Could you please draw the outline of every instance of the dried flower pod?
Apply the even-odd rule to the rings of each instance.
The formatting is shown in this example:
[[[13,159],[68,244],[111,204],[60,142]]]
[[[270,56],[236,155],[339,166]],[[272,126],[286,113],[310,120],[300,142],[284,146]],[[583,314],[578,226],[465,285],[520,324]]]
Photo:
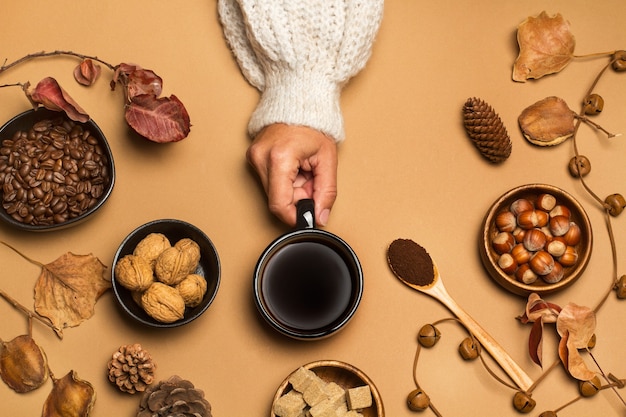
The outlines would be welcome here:
[[[408,408],[412,411],[422,411],[426,409],[430,406],[430,398],[421,388],[417,388],[409,393],[407,397],[407,404]]]
[[[171,247],[171,244],[168,238],[164,235],[160,233],[150,233],[137,244],[132,254],[146,259],[153,269],[159,255],[167,248]]]
[[[151,356],[139,343],[134,344],[121,346],[117,351],[113,353],[112,357],[108,364],[108,377],[109,381],[115,384],[122,392],[126,392],[132,394],[145,391],[148,385],[152,384],[154,380],[154,373],[156,366]]]
[[[153,283],[154,277],[152,269],[148,261],[141,257],[133,255],[127,255],[120,259],[119,259],[115,266],[115,275],[116,279],[122,286],[131,291],[144,291]]]
[[[558,97],[551,96],[539,101],[523,110],[518,119],[519,124],[524,136],[530,143],[540,146],[552,146],[557,145],[572,137],[575,131],[575,113],[569,108],[564,100]]]
[[[167,379],[149,387],[143,395],[139,405],[136,417],[157,417],[166,416],[189,417],[212,417],[211,409],[211,405],[204,397],[204,392],[194,387],[193,383],[178,376],[174,375]]]
[[[89,416],[96,400],[96,393],[92,385],[87,381],[79,379],[75,371],[71,370],[70,372],[60,379],[53,379],[54,386],[43,406],[42,417]]]
[[[575,178],[583,177],[589,174],[591,170],[591,165],[590,161],[587,157],[582,155],[578,155],[571,158],[568,165],[568,168],[571,176]]]
[[[626,199],[620,194],[612,194],[605,198],[604,203],[608,206],[609,214],[615,217],[619,215],[626,207]]]
[[[469,98],[465,103],[463,107],[464,126],[469,137],[484,158],[493,163],[500,163],[506,160],[510,155],[512,149],[512,145],[507,131],[498,114],[494,111],[492,107],[482,100],[477,98]]]
[[[583,109],[585,114],[590,115],[595,115],[601,113],[603,109],[604,103],[603,98],[599,95],[594,93],[587,96],[583,101]]]
[[[190,274],[178,284],[175,287],[183,298],[187,307],[195,307],[201,303],[207,290],[207,284],[206,280],[203,276],[195,274]]]
[[[599,392],[602,386],[600,378],[596,374],[591,380],[585,381],[579,381],[579,390],[580,394],[584,397],[589,397],[593,396]]]
[[[622,71],[626,71],[626,51],[624,50],[619,50],[614,53],[612,57],[612,66],[613,70],[620,72]]]
[[[426,347],[431,347],[435,345],[439,340],[441,336],[440,332],[434,325],[430,324],[425,324],[420,330],[418,334],[418,342],[421,346]]]
[[[461,356],[465,360],[473,360],[479,357],[481,347],[477,341],[471,337],[466,337],[459,346],[458,350]]]
[[[17,393],[26,393],[38,388],[48,379],[49,374],[46,356],[44,352],[29,335],[20,335],[8,342],[0,341],[0,376],[5,383]]]
[[[142,295],[141,304],[146,313],[156,320],[165,323],[170,323],[178,320],[184,318],[185,305],[184,300],[180,294],[175,288],[159,282],[154,282]]]
[[[516,410],[522,413],[528,413],[532,411],[536,406],[536,402],[531,396],[531,395],[524,392],[519,391],[514,394],[513,400],[513,405]]]

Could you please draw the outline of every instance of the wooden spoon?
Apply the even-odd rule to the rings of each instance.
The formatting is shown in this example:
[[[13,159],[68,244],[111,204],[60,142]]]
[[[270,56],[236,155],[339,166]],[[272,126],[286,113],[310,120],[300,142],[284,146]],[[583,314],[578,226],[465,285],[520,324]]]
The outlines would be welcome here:
[[[462,322],[520,389],[525,392],[533,385],[533,381],[495,340],[468,314],[457,304],[447,292],[439,274],[438,268],[425,249],[410,239],[397,239],[390,244],[387,255],[389,266],[393,272],[403,283],[412,288],[433,297],[443,304]]]

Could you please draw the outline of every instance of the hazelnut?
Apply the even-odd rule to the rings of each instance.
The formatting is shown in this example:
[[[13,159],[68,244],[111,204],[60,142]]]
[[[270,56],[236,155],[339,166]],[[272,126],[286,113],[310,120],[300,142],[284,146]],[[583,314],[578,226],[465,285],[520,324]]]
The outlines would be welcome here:
[[[144,258],[129,254],[118,260],[114,269],[116,280],[125,288],[131,291],[143,291],[150,287],[154,280],[151,266]]]
[[[563,236],[565,243],[569,246],[576,246],[580,242],[581,238],[581,230],[579,226],[574,222],[570,222],[569,228],[567,232]]]
[[[566,216],[569,219],[571,216],[571,211],[566,206],[562,205],[556,205],[549,213],[550,217],[562,216]]]
[[[562,236],[566,234],[570,227],[570,222],[569,218],[561,215],[557,216],[551,217],[549,224],[549,228],[551,232],[554,236]]]
[[[515,240],[512,234],[508,232],[501,232],[496,235],[492,241],[492,245],[495,251],[500,255],[506,253],[510,252],[515,244]]]
[[[553,284],[559,282],[564,276],[564,269],[562,265],[558,262],[554,262],[554,265],[551,271],[547,274],[542,276],[542,278],[546,283]]]
[[[541,210],[527,210],[517,215],[517,222],[520,227],[527,230],[537,227],[542,227],[548,224],[548,214]]]
[[[553,257],[546,251],[540,250],[535,253],[531,258],[529,262],[531,269],[538,275],[542,276],[546,275],[550,273],[554,267],[555,262]]]
[[[537,198],[535,204],[536,207],[546,212],[548,212],[553,209],[556,205],[557,200],[552,194],[546,193],[541,193]]]
[[[496,216],[495,223],[499,231],[504,232],[511,232],[515,229],[517,225],[515,216],[512,212],[508,211],[503,211]]]
[[[512,234],[514,238],[517,243],[522,243],[526,230],[519,227],[517,227],[513,230]]]
[[[578,254],[577,250],[573,247],[568,245],[564,253],[558,259],[561,264],[566,267],[572,266],[575,265],[578,259]]]
[[[524,237],[523,244],[525,248],[529,251],[534,252],[543,249],[547,241],[546,235],[542,231],[538,229],[532,229],[527,231]]]
[[[517,268],[518,264],[510,253],[503,253],[498,260],[498,265],[506,274],[510,274],[514,273]]]
[[[525,211],[531,210],[535,208],[534,207],[532,203],[527,199],[523,198],[515,200],[512,204],[511,204],[509,208],[512,213],[516,216]]]
[[[184,300],[178,291],[174,288],[168,285],[159,282],[155,282],[143,293],[141,303],[146,313],[159,322],[168,323],[174,322],[183,318],[185,309],[185,304]]]
[[[203,276],[195,274],[190,274],[179,283],[175,287],[179,292],[183,298],[187,307],[196,307],[201,303],[207,290],[207,282]]]
[[[546,244],[546,251],[554,257],[557,258],[564,254],[567,246],[563,237],[556,237]]]
[[[527,263],[529,261],[532,254],[523,244],[519,243],[513,247],[510,253],[515,260],[519,265]]]
[[[525,284],[532,284],[538,279],[538,275],[529,267],[531,266],[527,263],[519,266],[519,267],[515,273],[515,276],[517,280]]]

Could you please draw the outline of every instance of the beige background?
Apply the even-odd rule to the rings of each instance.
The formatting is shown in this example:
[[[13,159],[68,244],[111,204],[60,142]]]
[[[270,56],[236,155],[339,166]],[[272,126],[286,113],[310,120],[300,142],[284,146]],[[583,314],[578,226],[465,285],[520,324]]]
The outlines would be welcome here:
[[[573,288],[549,298],[555,302],[595,305],[609,286],[612,274],[609,242],[602,212],[565,169],[574,151],[570,142],[547,150],[526,143],[517,126],[517,116],[527,105],[552,94],[563,98],[575,109],[606,59],[577,60],[558,75],[523,84],[511,81],[512,64],[517,54],[516,25],[543,10],[562,13],[571,23],[578,55],[626,48],[625,10],[621,1],[526,1],[522,2],[389,0],[370,63],[348,86],[342,98],[348,140],[340,147],[339,196],[327,228],[347,240],[362,259],[366,283],[361,308],[347,328],[330,339],[310,343],[291,341],[269,330],[260,320],[251,298],[251,270],[266,244],[288,230],[267,213],[264,196],[243,157],[248,144],[244,128],[259,96],[242,78],[223,40],[214,1],[133,0],[28,2],[4,1],[0,21],[0,58],[10,62],[32,52],[63,49],[97,56],[113,64],[132,62],[154,70],[164,79],[164,95],[175,94],[185,103],[193,124],[190,136],[178,144],[154,145],[130,134],[123,120],[122,91],[110,92],[108,71],[93,89],[80,88],[72,79],[73,59],[50,58],[24,64],[0,75],[0,84],[56,78],[105,131],[115,156],[118,180],[110,200],[94,218],[72,229],[44,234],[23,233],[0,224],[0,237],[42,263],[50,262],[65,252],[93,253],[109,266],[119,242],[135,227],[153,219],[171,217],[187,220],[203,229],[217,246],[222,262],[222,282],[215,302],[201,318],[185,327],[167,331],[148,329],[130,322],[117,308],[110,292],[97,302],[95,316],[58,339],[46,328],[35,324],[34,337],[46,351],[53,372],[59,377],[72,369],[96,387],[97,399],[92,417],[132,417],[140,397],[120,393],[106,380],[106,363],[119,345],[140,342],[158,362],[157,379],[179,374],[204,390],[216,417],[269,416],[271,398],[284,377],[300,365],[323,358],[346,361],[365,371],[380,389],[388,417],[412,416],[403,402],[413,387],[412,368],[417,332],[421,325],[451,316],[441,304],[402,285],[392,276],[385,262],[386,246],[398,236],[414,239],[431,253],[452,296],[503,345],[533,379],[542,374],[525,352],[529,328],[515,321],[526,301],[499,288],[486,274],[478,257],[477,240],[481,220],[492,201],[513,186],[540,181],[567,189],[585,206],[594,226],[595,248],[586,273]],[[455,351],[464,334],[452,324],[443,324],[443,341],[434,349],[422,352],[418,378],[440,411],[447,416],[513,416],[512,391],[493,380],[477,362],[464,363]],[[464,133],[460,111],[467,97],[480,97],[497,109],[513,140],[513,154],[503,165],[493,166],[483,160]],[[589,185],[602,197],[615,192],[626,193],[625,137],[611,139],[582,126],[578,145],[594,164]],[[611,296],[598,318],[598,345],[593,353],[605,371],[624,377],[624,303]],[[29,307],[38,269],[0,246],[0,287]],[[626,133],[626,75],[610,72],[596,88],[606,101],[605,112],[595,120],[611,131]],[[577,389],[560,367],[539,385],[534,395],[538,405],[533,414],[555,408],[576,397]],[[0,383],[0,415],[38,416],[51,385],[26,395],[17,395]],[[612,392],[605,391],[566,409],[561,415],[624,415],[624,406]],[[7,340],[26,332],[26,320],[6,303],[0,302],[0,338]],[[6,120],[30,106],[18,88],[1,89],[0,120]],[[620,255],[617,273],[624,274],[625,215],[612,220]],[[547,364],[554,360],[557,342],[551,328],[544,347]]]

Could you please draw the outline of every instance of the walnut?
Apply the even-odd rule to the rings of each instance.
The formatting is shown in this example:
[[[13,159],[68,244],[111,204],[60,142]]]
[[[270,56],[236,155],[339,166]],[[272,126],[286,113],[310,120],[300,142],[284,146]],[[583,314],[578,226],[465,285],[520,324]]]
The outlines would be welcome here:
[[[165,323],[169,323],[174,322],[184,317],[185,305],[184,300],[180,294],[175,288],[159,282],[154,282],[142,295],[141,304],[146,313],[156,320]]]
[[[145,391],[148,386],[154,381],[154,372],[157,366],[153,361],[151,355],[137,343],[130,345],[123,345],[113,354],[111,359],[108,364],[108,378],[113,383],[122,391],[132,394]]]
[[[182,281],[189,273],[195,271],[197,264],[192,257],[193,254],[189,251],[182,251],[178,248],[174,246],[165,250],[157,259],[155,266],[155,273],[158,280],[169,285],[175,285]]]
[[[191,258],[190,263],[190,268],[189,273],[194,272],[201,257],[199,245],[191,239],[187,238],[183,238],[177,242],[174,246],[183,252],[187,253]]]
[[[163,251],[171,246],[169,239],[164,235],[160,233],[151,233],[141,240],[136,246],[133,253],[134,255],[139,256],[147,260],[153,268],[158,257]]]
[[[149,263],[143,258],[133,255],[126,255],[117,262],[115,266],[115,275],[118,282],[124,287],[132,291],[144,291],[153,283],[154,279],[152,269]]]
[[[184,299],[186,306],[191,307],[195,307],[201,303],[207,290],[207,282],[203,276],[196,274],[190,274],[178,284],[175,287]]]

